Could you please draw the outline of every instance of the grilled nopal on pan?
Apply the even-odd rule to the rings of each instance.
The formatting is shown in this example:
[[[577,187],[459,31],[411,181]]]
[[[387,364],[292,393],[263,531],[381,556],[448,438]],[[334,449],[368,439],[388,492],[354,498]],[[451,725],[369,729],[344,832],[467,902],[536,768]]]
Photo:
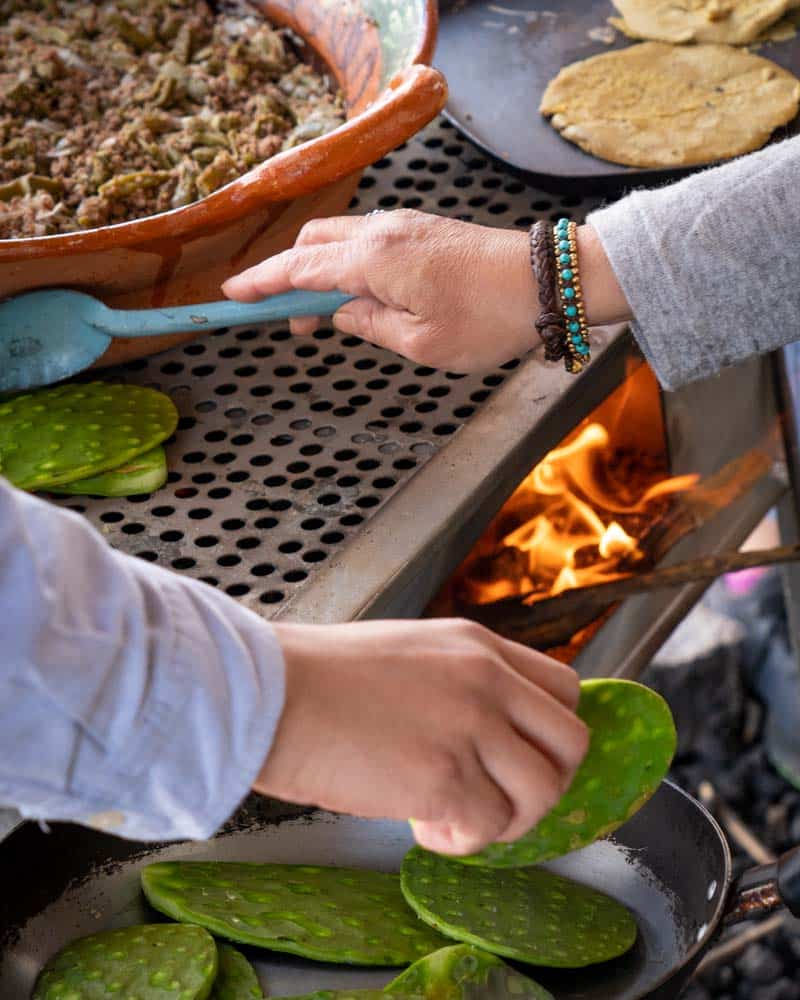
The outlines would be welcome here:
[[[354,869],[313,866],[226,862],[161,862],[146,867],[141,874],[143,891],[151,905],[173,919],[203,926],[213,934],[232,941],[328,962],[373,966],[406,965],[447,944],[447,940],[416,917],[402,897],[399,874]]]
[[[397,1000],[489,1000],[553,1000],[552,995],[533,980],[511,968],[496,956],[471,945],[461,944],[440,949],[413,964],[382,990],[375,989],[351,990],[323,990],[290,1000],[386,1000],[393,997]]]

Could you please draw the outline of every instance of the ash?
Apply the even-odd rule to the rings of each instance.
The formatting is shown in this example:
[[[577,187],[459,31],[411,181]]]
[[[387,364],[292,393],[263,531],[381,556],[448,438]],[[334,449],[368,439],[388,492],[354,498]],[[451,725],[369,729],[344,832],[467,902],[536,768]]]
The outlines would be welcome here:
[[[800,843],[800,793],[774,768],[773,761],[786,773],[795,764],[791,754],[800,752],[800,674],[792,654],[779,573],[763,575],[747,592],[736,594],[724,580],[714,586],[641,679],[665,695],[675,714],[680,739],[672,779],[696,796],[701,782],[708,781],[766,847],[778,854]],[[786,915],[783,927],[747,947],[734,959],[701,973],[687,989],[683,1000],[800,1000],[800,921]],[[731,842],[737,875],[754,863]],[[742,924],[724,934],[724,940],[751,924]]]

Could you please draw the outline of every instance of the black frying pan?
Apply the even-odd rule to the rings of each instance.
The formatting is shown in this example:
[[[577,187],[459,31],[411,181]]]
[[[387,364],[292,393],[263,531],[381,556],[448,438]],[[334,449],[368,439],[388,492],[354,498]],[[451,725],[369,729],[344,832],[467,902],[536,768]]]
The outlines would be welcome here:
[[[546,191],[581,196],[599,194],[613,198],[634,187],[653,186],[678,179],[691,171],[629,168],[594,157],[566,140],[539,114],[538,105],[548,83],[566,64],[634,44],[619,33],[611,45],[598,40],[595,34],[616,11],[609,0],[440,0],[441,21],[434,63],[448,78],[450,94],[446,114],[473,143],[521,174],[531,184]],[[800,35],[793,39],[763,47],[759,52],[792,72],[800,74]],[[780,138],[800,133],[800,117],[775,135]]]
[[[264,804],[262,816],[208,842],[153,847],[119,840],[72,825],[55,825],[48,835],[32,824],[23,824],[0,847],[0,999],[26,1000],[43,962],[68,941],[99,929],[159,919],[141,899],[137,870],[156,859],[179,858],[344,864],[396,871],[411,841],[408,825],[309,813],[276,804]],[[666,781],[651,802],[613,837],[556,862],[550,867],[617,897],[635,912],[641,933],[633,950],[620,960],[578,972],[531,971],[560,1000],[629,1000],[676,997],[727,915],[741,917],[775,908],[782,901],[800,915],[800,848],[783,857],[777,866],[752,871],[736,888],[731,887],[731,855],[722,830],[700,804]],[[321,965],[271,953],[248,951],[270,996],[297,994],[323,988],[351,988],[383,985],[395,974],[388,970],[361,970]]]

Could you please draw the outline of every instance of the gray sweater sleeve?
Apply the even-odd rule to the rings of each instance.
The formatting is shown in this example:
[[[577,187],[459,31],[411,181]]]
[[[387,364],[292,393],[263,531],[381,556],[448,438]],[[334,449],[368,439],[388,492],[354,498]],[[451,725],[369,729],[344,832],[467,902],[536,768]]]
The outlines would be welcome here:
[[[800,339],[800,140],[799,136],[664,188],[633,193],[615,204],[592,213],[587,220],[597,232],[635,317],[634,334],[664,387],[670,389],[716,372],[721,368]]]

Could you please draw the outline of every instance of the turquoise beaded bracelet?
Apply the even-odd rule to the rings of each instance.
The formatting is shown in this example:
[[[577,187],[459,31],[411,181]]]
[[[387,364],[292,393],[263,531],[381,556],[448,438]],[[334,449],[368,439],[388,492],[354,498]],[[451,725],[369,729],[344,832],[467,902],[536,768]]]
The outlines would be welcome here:
[[[566,322],[568,355],[565,361],[567,370],[574,374],[580,372],[591,360],[589,333],[582,298],[576,237],[577,225],[565,218],[561,218],[554,228],[554,234],[559,294]]]

